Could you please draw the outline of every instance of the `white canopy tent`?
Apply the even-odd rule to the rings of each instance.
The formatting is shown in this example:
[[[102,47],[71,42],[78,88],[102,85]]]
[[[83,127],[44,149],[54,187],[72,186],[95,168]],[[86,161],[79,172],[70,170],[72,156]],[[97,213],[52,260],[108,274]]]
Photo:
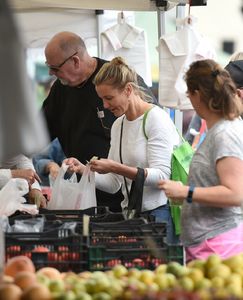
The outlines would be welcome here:
[[[52,36],[59,31],[66,30],[72,31],[82,36],[86,42],[90,39],[99,37],[98,36],[99,31],[104,30],[114,22],[114,13],[109,14],[106,10],[128,11],[161,11],[169,9],[180,3],[186,3],[190,0],[179,0],[163,1],[168,4],[164,7],[156,7],[156,0],[125,0],[121,1],[103,0],[93,0],[89,1],[85,0],[27,0],[10,0],[10,4],[19,24],[22,35],[26,45],[28,48],[43,47]],[[105,16],[103,15],[96,14],[97,10],[104,10],[106,11]],[[161,22],[159,25],[159,33],[161,29]]]
[[[165,17],[166,11],[179,4],[188,4],[190,0],[171,0],[167,1],[159,0],[125,0],[121,1],[107,0],[50,0],[9,0],[13,11],[17,18],[24,43],[27,48],[39,48],[44,47],[50,38],[57,32],[65,30],[72,31],[82,36],[88,48],[92,48],[94,46],[98,48],[97,54],[99,55],[99,40],[100,32],[113,25],[116,17],[113,11],[158,11],[158,29],[159,37],[165,33]],[[180,131],[182,130],[182,116],[180,112],[176,112],[176,117],[175,121],[177,126]],[[177,6],[177,12],[180,16],[180,10],[186,6]],[[98,14],[98,10],[105,10],[105,14]],[[195,2],[207,2],[207,0],[192,0]],[[111,12],[109,16],[109,9]]]

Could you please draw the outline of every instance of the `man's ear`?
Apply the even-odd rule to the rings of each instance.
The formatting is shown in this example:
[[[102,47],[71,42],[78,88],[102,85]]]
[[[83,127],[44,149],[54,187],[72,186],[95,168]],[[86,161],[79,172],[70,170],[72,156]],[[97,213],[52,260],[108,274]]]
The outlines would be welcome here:
[[[76,55],[72,57],[72,58],[74,62],[75,67],[79,67],[81,62],[79,57]]]

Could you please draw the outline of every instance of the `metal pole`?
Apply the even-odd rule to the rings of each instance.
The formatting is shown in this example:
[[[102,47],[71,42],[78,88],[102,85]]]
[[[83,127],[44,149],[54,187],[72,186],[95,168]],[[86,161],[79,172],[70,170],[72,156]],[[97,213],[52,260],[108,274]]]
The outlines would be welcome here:
[[[183,112],[178,109],[175,109],[175,118],[174,122],[177,128],[182,135],[183,129]],[[184,18],[185,16],[185,5],[177,5],[176,8],[176,19],[180,18]],[[181,29],[177,25],[176,30]]]
[[[166,19],[165,11],[162,11],[158,9],[157,11],[158,27],[158,41],[162,35],[164,35],[166,30],[165,29],[165,17]],[[165,107],[164,106],[164,110],[170,115],[170,109]],[[163,71],[161,70],[159,70],[159,73]],[[159,93],[158,94],[159,96]]]
[[[95,10],[96,17],[97,23],[96,21],[97,29],[97,56],[100,57],[101,55],[101,42],[100,38],[101,32],[102,16],[103,13],[104,15],[104,10]]]

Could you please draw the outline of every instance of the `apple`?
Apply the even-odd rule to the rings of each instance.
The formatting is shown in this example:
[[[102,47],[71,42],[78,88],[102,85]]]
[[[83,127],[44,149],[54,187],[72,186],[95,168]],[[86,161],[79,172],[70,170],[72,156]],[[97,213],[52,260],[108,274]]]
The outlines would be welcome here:
[[[167,265],[165,264],[161,264],[157,266],[155,270],[155,273],[158,274],[162,274],[166,273],[167,267]]]
[[[109,294],[104,292],[101,292],[99,293],[94,294],[92,299],[95,300],[112,300],[111,294],[110,296]]]
[[[116,265],[112,270],[115,277],[120,278],[127,275],[128,271],[126,267],[122,265]]]
[[[84,292],[80,292],[80,293],[76,295],[76,299],[74,300],[92,300],[92,295],[91,297],[88,293]]]
[[[76,300],[76,296],[73,291],[69,290],[70,291],[66,291],[65,293],[59,295],[54,298],[56,300]]]
[[[147,285],[149,285],[153,283],[155,277],[155,273],[153,271],[146,269],[144,271],[143,269],[140,273],[140,275],[139,280],[146,284]]]
[[[63,280],[59,279],[54,279],[50,280],[50,281],[48,286],[49,290],[53,296],[57,296],[63,294],[65,290],[65,286]]]

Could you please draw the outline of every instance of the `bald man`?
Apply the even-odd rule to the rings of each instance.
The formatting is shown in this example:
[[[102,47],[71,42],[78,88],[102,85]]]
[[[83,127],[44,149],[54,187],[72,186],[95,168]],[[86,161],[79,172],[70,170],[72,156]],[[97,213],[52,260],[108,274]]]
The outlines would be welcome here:
[[[45,49],[46,63],[49,68],[49,74],[58,77],[54,83],[47,98],[43,104],[43,111],[46,118],[50,134],[52,139],[58,137],[64,152],[67,157],[76,157],[84,164],[94,156],[106,158],[110,147],[110,129],[116,117],[108,110],[103,107],[102,101],[98,96],[92,81],[99,70],[106,61],[96,57],[91,57],[88,53],[84,41],[77,35],[71,32],[60,32],[50,40]],[[116,194],[112,195],[97,190],[97,201],[98,205],[109,206],[112,211],[121,211],[120,203],[124,196],[120,192]],[[151,91],[146,85],[141,77],[138,76],[138,84],[144,87],[146,92],[150,95],[152,102],[157,102]]]

